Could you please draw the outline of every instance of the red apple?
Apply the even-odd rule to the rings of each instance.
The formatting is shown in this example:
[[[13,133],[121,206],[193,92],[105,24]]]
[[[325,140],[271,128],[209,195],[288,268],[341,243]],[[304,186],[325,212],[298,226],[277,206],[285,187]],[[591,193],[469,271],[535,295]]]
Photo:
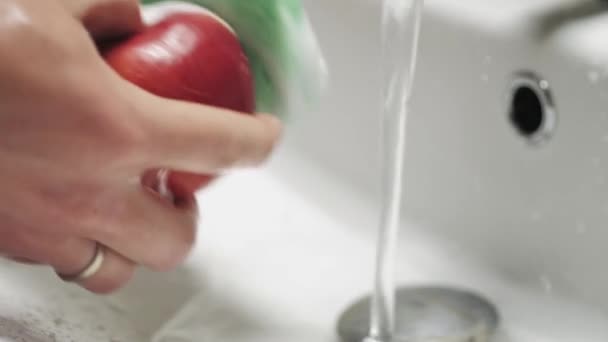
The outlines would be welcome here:
[[[163,97],[220,107],[244,113],[253,113],[255,109],[255,97],[254,84],[248,59],[236,35],[226,23],[210,12],[202,11],[193,12],[175,12],[160,18],[156,22],[149,25],[141,32],[102,51],[105,59],[114,70],[127,80],[152,93]],[[167,183],[168,189],[176,196],[187,196],[209,183],[214,177],[207,175],[197,175],[173,170],[168,176]]]

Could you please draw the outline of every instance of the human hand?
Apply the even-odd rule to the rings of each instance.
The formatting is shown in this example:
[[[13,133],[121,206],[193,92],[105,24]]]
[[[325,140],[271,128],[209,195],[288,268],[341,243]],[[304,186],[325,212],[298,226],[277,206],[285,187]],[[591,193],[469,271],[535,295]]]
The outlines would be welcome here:
[[[0,3],[0,181],[5,193],[0,202],[0,253],[14,259],[49,265],[62,275],[77,274],[91,262],[98,244],[105,249],[105,259],[98,272],[79,284],[96,293],[112,292],[127,283],[138,264],[160,271],[171,269],[183,261],[195,241],[196,207],[193,197],[173,204],[141,185],[141,177],[148,170],[163,168],[211,175],[228,168],[260,164],[269,155],[280,134],[280,125],[276,119],[264,115],[246,116],[215,108],[158,98],[123,80],[100,58],[92,38],[136,31],[141,25],[136,0],[5,0]]]

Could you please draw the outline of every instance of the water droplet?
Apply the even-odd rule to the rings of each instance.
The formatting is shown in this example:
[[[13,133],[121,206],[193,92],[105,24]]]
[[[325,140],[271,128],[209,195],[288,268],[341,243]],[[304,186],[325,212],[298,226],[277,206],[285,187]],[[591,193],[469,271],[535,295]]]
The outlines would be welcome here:
[[[544,215],[540,212],[533,212],[531,215],[532,222],[533,221],[538,221],[542,220],[543,216]]]
[[[549,84],[547,80],[541,80],[539,84],[542,89],[547,90],[549,89]]]
[[[608,143],[608,134],[607,134],[605,135],[601,138],[601,140],[602,142],[607,143]]]
[[[596,84],[599,82],[600,78],[600,73],[597,71],[589,71],[587,75],[588,79],[591,84]]]
[[[480,77],[481,81],[486,82],[490,81],[489,80],[489,75],[487,74],[482,74]]]
[[[493,57],[489,55],[486,55],[483,60],[483,62],[485,65],[489,65],[492,64],[493,60]]]
[[[602,161],[600,157],[593,157],[591,160],[592,165],[597,166],[595,167],[600,166]]]

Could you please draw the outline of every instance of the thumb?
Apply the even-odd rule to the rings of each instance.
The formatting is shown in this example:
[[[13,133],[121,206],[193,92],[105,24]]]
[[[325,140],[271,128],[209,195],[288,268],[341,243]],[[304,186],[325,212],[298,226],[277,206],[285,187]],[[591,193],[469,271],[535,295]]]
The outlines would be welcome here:
[[[67,0],[71,5],[71,9],[75,16],[80,19],[82,23],[85,27],[95,39],[105,39],[133,33],[139,31],[143,26],[140,7],[139,0]]]

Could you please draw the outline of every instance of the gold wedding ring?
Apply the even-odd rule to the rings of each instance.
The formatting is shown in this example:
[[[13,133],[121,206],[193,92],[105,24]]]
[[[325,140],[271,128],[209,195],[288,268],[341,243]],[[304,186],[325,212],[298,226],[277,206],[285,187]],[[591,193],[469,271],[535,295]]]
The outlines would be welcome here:
[[[104,247],[100,244],[96,244],[96,248],[94,256],[88,265],[81,271],[75,274],[69,275],[63,275],[59,274],[59,276],[63,281],[68,282],[75,282],[73,283],[81,282],[90,278],[97,274],[99,272],[103,265],[105,257]]]

